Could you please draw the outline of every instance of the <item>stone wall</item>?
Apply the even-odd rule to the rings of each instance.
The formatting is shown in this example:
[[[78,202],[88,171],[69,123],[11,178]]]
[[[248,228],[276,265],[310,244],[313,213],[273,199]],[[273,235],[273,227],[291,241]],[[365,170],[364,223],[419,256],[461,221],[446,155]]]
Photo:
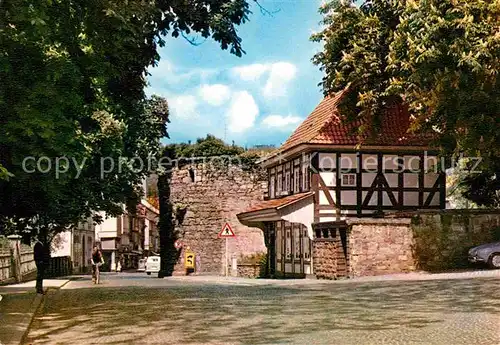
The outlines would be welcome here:
[[[336,253],[337,249],[334,241],[318,240],[313,242],[313,264],[315,276],[319,279],[337,279],[337,266]]]
[[[496,241],[500,241],[500,210],[443,210],[433,211],[408,212],[391,215],[385,218],[348,219],[349,272],[351,277],[410,272],[415,270],[438,271],[461,268],[470,266],[467,260],[467,253],[470,248],[482,244]],[[327,260],[315,257],[315,271],[327,278],[335,274],[331,272],[327,273],[319,271],[316,260]],[[329,249],[325,248],[323,252],[328,253]],[[334,266],[330,265],[328,269],[332,270]]]
[[[259,277],[260,273],[260,266],[255,264],[238,264],[237,269],[237,275],[238,277],[251,278],[255,278]]]
[[[467,260],[467,254],[469,249],[481,244],[500,241],[500,210],[495,211],[489,210],[447,210],[439,212],[422,212],[413,215],[411,227],[415,242],[414,253],[417,267],[424,270],[435,271],[445,270],[470,266]]]
[[[410,227],[410,218],[404,218],[392,219],[388,218],[368,218],[364,219],[356,219],[348,221],[350,228],[350,232],[348,238],[350,257],[350,265],[349,269],[351,277],[388,274],[395,273],[407,272],[415,270],[415,261],[413,254],[414,239]]]
[[[267,177],[262,169],[252,170],[233,165],[219,165],[204,163],[191,163],[175,169],[172,174],[171,191],[174,210],[185,208],[185,214],[175,227],[180,232],[180,236],[183,246],[174,274],[184,274],[184,251],[187,247],[197,255],[197,273],[224,274],[225,240],[216,237],[227,221],[236,234],[236,238],[229,238],[229,258],[234,255],[241,256],[266,252],[263,234],[260,229],[246,227],[239,222],[236,215],[262,199],[267,188]]]

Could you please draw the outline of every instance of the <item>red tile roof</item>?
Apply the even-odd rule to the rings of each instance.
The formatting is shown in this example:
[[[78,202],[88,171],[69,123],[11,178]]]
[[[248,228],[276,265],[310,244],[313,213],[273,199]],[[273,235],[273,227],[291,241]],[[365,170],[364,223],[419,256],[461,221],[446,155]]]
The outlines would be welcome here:
[[[346,89],[331,96],[326,96],[313,111],[293,133],[281,147],[278,151],[285,151],[298,145],[307,143],[314,144],[348,145],[353,146],[358,144],[382,146],[422,146],[429,145],[432,138],[428,135],[408,133],[411,122],[409,114],[406,106],[400,104],[396,104],[387,108],[384,114],[381,118],[380,130],[376,135],[372,136],[366,131],[360,134],[357,130],[363,123],[360,119],[353,122],[346,122],[342,120],[337,107],[343,98],[349,91]]]
[[[240,214],[264,210],[269,209],[278,209],[286,206],[313,195],[313,192],[303,192],[305,193],[300,193],[284,197],[277,199],[273,199],[259,202],[249,209]]]

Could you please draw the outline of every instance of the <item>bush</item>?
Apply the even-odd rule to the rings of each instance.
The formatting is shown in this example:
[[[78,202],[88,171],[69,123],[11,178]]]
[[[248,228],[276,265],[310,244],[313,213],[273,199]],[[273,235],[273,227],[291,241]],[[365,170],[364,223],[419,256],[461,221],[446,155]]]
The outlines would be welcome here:
[[[0,234],[0,249],[8,249],[10,248],[10,244],[8,239],[4,236],[1,236]]]

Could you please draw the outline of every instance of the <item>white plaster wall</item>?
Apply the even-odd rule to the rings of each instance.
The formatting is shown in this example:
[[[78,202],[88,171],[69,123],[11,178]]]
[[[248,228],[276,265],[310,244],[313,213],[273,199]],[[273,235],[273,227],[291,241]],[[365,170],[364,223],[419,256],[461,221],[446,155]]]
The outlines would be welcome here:
[[[312,224],[314,221],[314,208],[313,197],[311,196],[292,205],[280,211],[280,216],[282,219],[292,223],[298,223],[302,224],[306,227],[308,231],[308,235],[311,240],[313,239],[313,235]]]

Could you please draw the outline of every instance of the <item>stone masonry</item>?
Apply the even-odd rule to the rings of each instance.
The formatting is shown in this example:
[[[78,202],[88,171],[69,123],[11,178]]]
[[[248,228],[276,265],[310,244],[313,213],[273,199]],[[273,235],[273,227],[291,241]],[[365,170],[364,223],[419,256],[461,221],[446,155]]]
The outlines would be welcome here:
[[[414,240],[412,232],[410,228],[410,219],[406,218],[399,218],[395,219],[385,218],[368,218],[364,219],[357,219],[347,222],[350,226],[349,240],[350,266],[350,276],[354,277],[359,276],[378,275],[407,272],[415,270],[415,260],[412,254],[412,250],[414,245]]]
[[[337,262],[335,254],[337,249],[336,248],[336,243],[332,241],[313,241],[313,255],[314,271],[316,278],[321,279],[337,279]]]
[[[236,215],[246,210],[253,204],[263,199],[267,186],[267,177],[262,170],[248,170],[236,165],[206,163],[191,163],[175,169],[172,174],[171,191],[174,212],[178,209],[185,209],[185,216],[176,227],[179,232],[183,247],[174,274],[184,274],[184,251],[188,248],[197,255],[197,273],[208,274],[224,274],[225,240],[216,237],[227,221],[236,234],[236,238],[229,238],[229,262],[232,256],[240,257],[253,254],[266,252],[263,233],[260,229],[247,227],[238,222]]]

